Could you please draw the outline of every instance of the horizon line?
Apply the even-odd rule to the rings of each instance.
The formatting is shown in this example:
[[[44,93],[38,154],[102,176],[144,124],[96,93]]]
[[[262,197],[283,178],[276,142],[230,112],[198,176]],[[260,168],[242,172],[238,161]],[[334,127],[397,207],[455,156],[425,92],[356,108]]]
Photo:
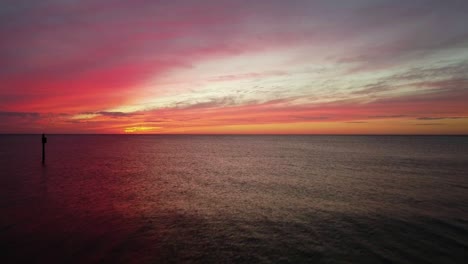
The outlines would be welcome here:
[[[100,135],[107,136],[105,135],[114,136],[468,136],[468,134],[331,134],[333,133],[327,134],[316,134],[308,133],[310,134],[298,133],[245,133],[181,133],[153,133],[155,134],[147,133],[0,133],[0,135],[40,135],[44,134],[49,135]]]

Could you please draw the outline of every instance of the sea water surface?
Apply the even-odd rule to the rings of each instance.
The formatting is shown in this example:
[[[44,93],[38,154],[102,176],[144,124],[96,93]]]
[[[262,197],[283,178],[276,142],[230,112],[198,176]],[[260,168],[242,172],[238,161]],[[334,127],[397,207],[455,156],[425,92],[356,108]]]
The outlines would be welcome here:
[[[41,135],[0,135],[0,263],[173,263],[184,262],[207,263],[466,263],[468,256],[468,137],[446,136],[218,136],[48,135],[46,166],[41,165]]]

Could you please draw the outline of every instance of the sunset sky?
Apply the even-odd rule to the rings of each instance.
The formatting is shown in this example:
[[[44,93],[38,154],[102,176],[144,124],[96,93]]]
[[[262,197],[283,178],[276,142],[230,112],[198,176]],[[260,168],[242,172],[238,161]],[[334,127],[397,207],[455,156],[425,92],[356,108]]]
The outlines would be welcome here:
[[[189,133],[360,134],[468,134],[468,1],[414,0],[325,0],[321,1],[305,0],[195,0],[191,1],[159,0],[106,1],[92,0],[2,0],[0,4],[0,133]]]

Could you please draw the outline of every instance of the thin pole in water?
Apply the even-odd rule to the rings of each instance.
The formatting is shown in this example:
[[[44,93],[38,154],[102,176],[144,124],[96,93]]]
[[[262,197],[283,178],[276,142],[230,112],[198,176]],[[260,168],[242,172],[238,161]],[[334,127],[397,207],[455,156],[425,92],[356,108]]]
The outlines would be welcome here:
[[[47,142],[47,137],[46,139],[45,134],[42,134],[42,164],[45,164],[45,145]]]

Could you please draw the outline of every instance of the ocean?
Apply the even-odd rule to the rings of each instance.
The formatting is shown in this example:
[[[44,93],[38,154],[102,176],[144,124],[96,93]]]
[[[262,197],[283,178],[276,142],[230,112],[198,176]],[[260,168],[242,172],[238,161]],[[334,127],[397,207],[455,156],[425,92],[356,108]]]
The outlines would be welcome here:
[[[458,136],[288,136],[216,135],[48,135],[45,167],[41,163],[41,135],[0,135],[0,263],[310,263],[465,263],[468,259],[468,137]]]

